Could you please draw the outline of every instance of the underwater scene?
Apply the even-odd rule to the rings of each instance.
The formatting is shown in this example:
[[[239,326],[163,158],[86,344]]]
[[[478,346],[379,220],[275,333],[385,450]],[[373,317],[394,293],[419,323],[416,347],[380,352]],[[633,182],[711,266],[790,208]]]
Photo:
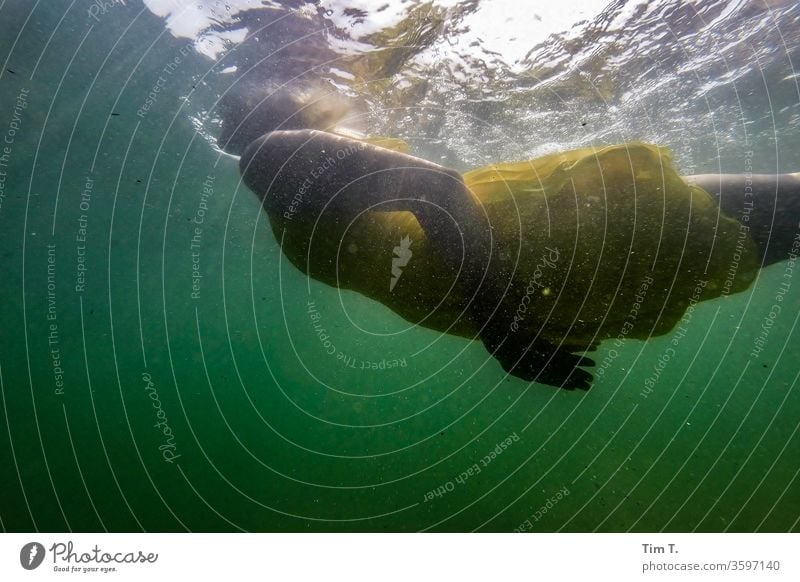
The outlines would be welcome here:
[[[0,0],[0,315],[0,528],[6,532],[786,532],[800,530],[800,72],[800,4],[792,0],[435,0]]]

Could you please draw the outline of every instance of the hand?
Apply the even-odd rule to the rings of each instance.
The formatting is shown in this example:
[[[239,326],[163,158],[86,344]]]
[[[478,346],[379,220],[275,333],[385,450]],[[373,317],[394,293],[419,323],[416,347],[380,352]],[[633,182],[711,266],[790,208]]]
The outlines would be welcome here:
[[[512,338],[507,338],[497,349],[494,354],[506,371],[521,379],[545,384],[569,390],[579,389],[588,391],[593,380],[592,374],[578,366],[594,366],[595,362],[589,358],[571,353],[544,340],[538,339],[528,346],[508,344]]]

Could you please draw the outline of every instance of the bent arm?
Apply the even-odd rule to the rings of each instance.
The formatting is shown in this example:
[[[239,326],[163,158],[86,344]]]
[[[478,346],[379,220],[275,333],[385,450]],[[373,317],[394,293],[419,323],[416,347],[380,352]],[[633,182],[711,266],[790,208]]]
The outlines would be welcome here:
[[[261,200],[269,216],[315,220],[324,212],[326,220],[349,221],[364,212],[409,211],[413,213],[440,256],[454,271],[473,273],[488,262],[487,248],[480,234],[488,232],[479,207],[458,172],[422,159],[331,133],[309,130],[271,132],[262,136],[248,146],[240,159],[240,169],[244,182]]]

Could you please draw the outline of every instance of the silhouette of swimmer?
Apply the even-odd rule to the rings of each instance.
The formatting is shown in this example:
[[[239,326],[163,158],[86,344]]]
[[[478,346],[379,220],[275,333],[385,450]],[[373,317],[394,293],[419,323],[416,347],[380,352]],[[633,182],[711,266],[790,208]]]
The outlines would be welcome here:
[[[673,168],[668,150],[642,143],[574,150],[518,163],[498,164],[463,174],[407,154],[333,133],[311,129],[283,130],[262,126],[247,131],[263,133],[245,148],[239,163],[244,183],[260,198],[283,252],[300,271],[329,285],[350,289],[383,303],[408,321],[441,332],[480,340],[506,371],[522,379],[570,389],[589,389],[593,376],[585,368],[595,364],[586,355],[608,338],[646,339],[670,332],[694,303],[747,289],[761,267],[786,259],[800,251],[800,178],[796,175],[704,175],[680,177]]]

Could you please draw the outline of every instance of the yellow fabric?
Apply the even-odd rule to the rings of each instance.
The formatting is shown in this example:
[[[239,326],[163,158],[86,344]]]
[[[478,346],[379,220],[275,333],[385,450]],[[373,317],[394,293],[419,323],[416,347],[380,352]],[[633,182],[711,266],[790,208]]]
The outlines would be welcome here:
[[[532,280],[531,312],[525,314],[520,326],[543,331],[544,338],[583,350],[608,337],[622,336],[642,339],[667,332],[677,324],[692,300],[717,298],[725,288],[731,292],[745,290],[758,272],[758,248],[736,220],[722,214],[713,198],[700,188],[688,186],[673,168],[669,150],[646,144],[634,143],[600,148],[588,148],[555,154],[522,163],[500,164],[466,173],[465,182],[486,208],[497,234],[499,268],[507,272],[517,267],[514,288],[528,287]],[[549,255],[544,249],[558,250]]]
[[[747,288],[758,270],[758,249],[747,234],[741,234],[738,222],[721,214],[716,203],[706,191],[687,185],[673,168],[668,150],[654,146],[638,143],[576,150],[517,163],[499,164],[466,173],[463,178],[491,220],[495,243],[490,276],[500,280],[514,279],[510,291],[500,302],[509,318],[525,299],[526,309],[516,321],[521,334],[543,333],[544,338],[575,350],[589,349],[607,337],[643,338],[668,332],[680,320],[691,301],[719,296],[724,288],[732,293]],[[412,323],[473,338],[477,333],[464,310],[472,290],[453,289],[414,215],[409,212],[366,213],[348,225],[330,219],[304,228],[295,223],[288,228],[283,250],[301,270],[336,287],[352,289],[381,302]],[[390,290],[393,249],[407,235],[411,240],[411,256],[394,288]],[[308,256],[310,234],[314,243]],[[272,222],[278,235],[281,224]]]
[[[363,141],[381,147],[404,153],[409,153],[410,149],[408,143],[401,139],[381,136],[369,136],[371,137],[364,138]]]
[[[364,142],[373,145],[403,153],[409,153],[410,149],[409,144],[402,139],[384,136],[366,136],[346,128],[336,128],[331,132],[337,135],[351,139]]]

